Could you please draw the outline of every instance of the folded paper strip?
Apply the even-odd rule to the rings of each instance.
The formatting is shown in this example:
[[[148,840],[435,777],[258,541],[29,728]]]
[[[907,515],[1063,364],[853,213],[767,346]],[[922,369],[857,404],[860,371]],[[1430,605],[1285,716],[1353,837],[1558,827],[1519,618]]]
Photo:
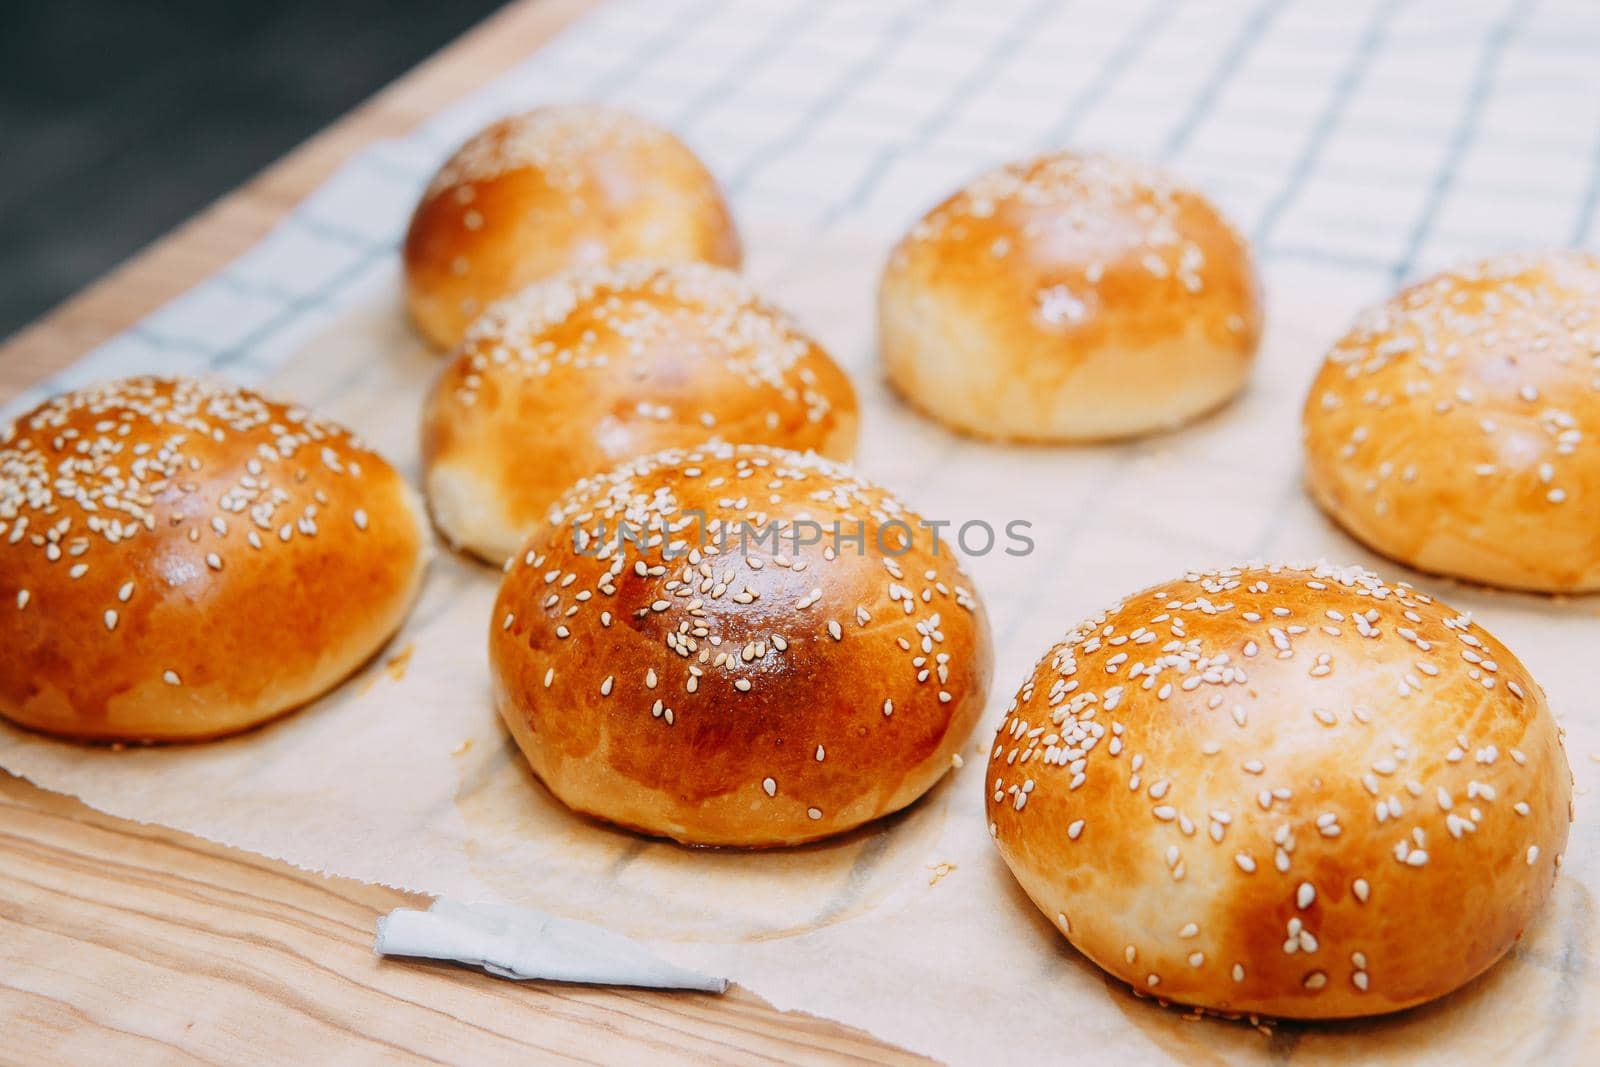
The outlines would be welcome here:
[[[427,911],[399,908],[378,920],[375,950],[381,955],[456,961],[505,978],[648,988],[693,990],[720,994],[726,990],[729,981],[669,964],[626,937],[592,924],[562,918],[536,910],[484,903],[467,903],[441,898]]]

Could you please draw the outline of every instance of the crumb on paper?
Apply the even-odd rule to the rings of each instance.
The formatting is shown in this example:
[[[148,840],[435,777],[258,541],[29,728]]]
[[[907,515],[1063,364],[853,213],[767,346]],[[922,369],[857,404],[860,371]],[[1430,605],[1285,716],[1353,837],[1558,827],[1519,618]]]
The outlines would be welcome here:
[[[953,769],[961,769],[964,765],[964,759],[958,751],[951,754],[951,765]]]
[[[385,672],[396,682],[403,680],[410,662],[415,650],[414,642],[408,644],[396,654],[388,659],[385,664]]]
[[[454,756],[459,756],[467,752],[472,747],[473,739],[469,737],[458,743],[452,750],[451,754]]]
[[[368,690],[385,676],[398,683],[404,679],[410,662],[415,650],[415,642],[410,642],[384,661],[382,671],[373,673],[368,679],[362,691]]]
[[[954,863],[945,862],[941,862],[928,868],[933,872],[929,880],[929,885],[934,886],[942,879],[957,868]]]

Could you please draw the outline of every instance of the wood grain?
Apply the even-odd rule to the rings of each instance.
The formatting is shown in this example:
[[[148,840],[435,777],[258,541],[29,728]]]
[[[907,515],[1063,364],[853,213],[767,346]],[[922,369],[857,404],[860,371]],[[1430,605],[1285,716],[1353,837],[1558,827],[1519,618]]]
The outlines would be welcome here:
[[[723,997],[510,982],[451,965],[381,960],[371,950],[377,916],[396,906],[426,906],[427,897],[315,874],[166,829],[117,820],[0,771],[0,1063],[345,1062],[914,1063],[927,1062],[834,1023],[779,1011],[738,988]],[[522,0],[509,6],[266,171],[0,346],[0,404],[213,273],[247,249],[342,163],[375,139],[398,135],[517,62],[594,4],[595,0]]]
[[[425,896],[310,873],[170,830],[116,819],[10,776],[0,777],[0,1060],[22,1063],[371,1061],[496,1062],[509,1059],[623,1063],[758,1062],[925,1062],[835,1024],[776,1010],[742,989],[716,996],[511,982],[453,965],[379,959],[372,951],[375,920],[392,907],[427,905]]]

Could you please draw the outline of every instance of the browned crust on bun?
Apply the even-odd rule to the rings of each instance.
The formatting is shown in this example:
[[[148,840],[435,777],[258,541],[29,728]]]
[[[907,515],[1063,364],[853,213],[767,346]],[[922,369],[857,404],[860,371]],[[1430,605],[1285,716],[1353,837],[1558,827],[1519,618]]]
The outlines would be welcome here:
[[[1502,587],[1553,593],[1600,591],[1600,259],[1581,251],[1503,255],[1434,276],[1401,291],[1388,302],[1366,313],[1332,349],[1309,394],[1303,415],[1307,481],[1313,498],[1342,527],[1374,550],[1417,569]]]
[[[569,807],[644,832],[694,844],[764,846],[796,844],[839,833],[909,805],[948,771],[984,708],[993,667],[987,618],[946,542],[936,552],[913,512],[848,469],[813,456],[760,446],[711,445],[646,457],[576,486],[551,521],[508,566],[489,632],[495,704],[538,777]],[[862,548],[831,538],[832,522],[850,528],[865,523]],[[802,518],[831,531],[812,544]],[[619,521],[636,533],[619,540]]]
[[[1404,584],[1388,586],[1366,571],[1323,566],[1254,566],[1184,577],[1138,594],[1080,625],[1043,657],[1011,705],[997,734],[985,782],[989,820],[1000,852],[1030,897],[1077,948],[1107,971],[1145,993],[1215,1011],[1317,1019],[1389,1013],[1450,993],[1493,964],[1518,939],[1551,893],[1571,820],[1572,775],[1544,693],[1513,654],[1469,618]]]
[[[817,343],[732,271],[703,264],[634,262],[565,272],[498,303],[475,324],[426,403],[423,424],[424,481],[434,519],[449,540],[499,565],[543,522],[551,505],[580,478],[602,472],[627,459],[672,447],[688,447],[710,439],[774,445],[845,460],[854,453],[858,429],[857,401],[849,379]]]
[[[416,208],[402,248],[407,306],[418,329],[436,347],[447,349],[458,343],[467,327],[491,302],[566,268],[634,259],[697,260],[736,268],[741,262],[740,240],[716,182],[695,155],[670,133],[630,113],[596,105],[546,106],[496,121],[468,141],[440,168]]]
[[[80,739],[135,741],[198,740],[243,730],[312,700],[360,666],[401,625],[419,586],[426,559],[426,530],[416,497],[393,468],[340,426],[241,388],[187,379],[133,378],[62,394],[19,417],[0,437],[0,714],[29,728]]]
[[[1247,243],[1206,198],[1151,166],[1101,155],[1061,152],[1007,165],[976,179],[927,214],[896,247],[884,271],[879,294],[880,347],[890,381],[913,405],[962,432],[986,438],[1038,441],[1081,441],[1129,437],[1176,426],[1225,403],[1244,385],[1259,341],[1263,309]]]

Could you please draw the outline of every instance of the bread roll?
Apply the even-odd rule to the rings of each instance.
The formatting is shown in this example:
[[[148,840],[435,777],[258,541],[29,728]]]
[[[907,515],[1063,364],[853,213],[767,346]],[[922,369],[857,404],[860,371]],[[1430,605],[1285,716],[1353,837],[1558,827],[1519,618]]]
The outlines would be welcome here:
[[[695,445],[710,438],[812,450],[837,459],[851,458],[857,438],[857,406],[851,383],[831,358],[780,311],[760,300],[736,273],[707,265],[634,263],[569,271],[500,302],[473,326],[453,362],[436,384],[423,414],[424,479],[433,515],[448,539],[499,565],[519,547],[557,499],[581,477],[602,472],[626,459],[670,447]]]
[[[1417,283],[1364,315],[1330,353],[1306,400],[1304,427],[1308,485],[1315,500],[1357,539],[1387,556],[1419,569],[1504,587],[1547,592],[1600,591],[1600,258],[1580,252],[1503,255]]]
[[[490,302],[569,267],[633,259],[700,260],[737,268],[741,258],[739,240],[717,184],[698,159],[673,135],[630,113],[593,105],[543,107],[498,121],[469,140],[435,175],[411,219],[403,250],[407,303],[414,322],[431,344],[449,349]]]
[[[394,469],[340,426],[242,389],[184,379],[134,378],[60,395],[19,418],[0,435],[0,714],[27,727],[80,739],[140,741],[196,740],[240,731],[312,700],[361,665],[399,627],[419,586],[425,563],[425,528],[415,496]]]
[[[1403,584],[1390,587],[1368,572],[1321,565],[1311,569],[1271,566],[1190,575],[1137,595],[1080,625],[1042,659],[1007,711],[994,746],[985,785],[991,829],[1003,857],[1033,901],[1082,953],[1139,991],[1210,1010],[1301,1018],[1335,1018],[1393,1012],[1447,994],[1489,967],[1519,938],[1550,893],[1569,831],[1572,777],[1545,696],[1518,659],[1470,618]]]
[[[891,383],[913,404],[956,429],[981,437],[1038,441],[1079,441],[1128,437],[1175,426],[1224,403],[1243,386],[1261,333],[1261,302],[1247,244],[1206,199],[1153,168],[1103,156],[1063,152],[1012,164],[982,176],[928,213],[894,249],[883,276],[879,297],[880,348]]]
[[[717,444],[644,457],[574,486],[545,528],[508,565],[490,627],[490,660],[496,706],[536,774],[568,807],[627,827],[696,845],[788,846],[835,834],[910,805],[948,770],[984,707],[993,666],[988,621],[950,549],[890,494],[828,460],[774,448]]]

